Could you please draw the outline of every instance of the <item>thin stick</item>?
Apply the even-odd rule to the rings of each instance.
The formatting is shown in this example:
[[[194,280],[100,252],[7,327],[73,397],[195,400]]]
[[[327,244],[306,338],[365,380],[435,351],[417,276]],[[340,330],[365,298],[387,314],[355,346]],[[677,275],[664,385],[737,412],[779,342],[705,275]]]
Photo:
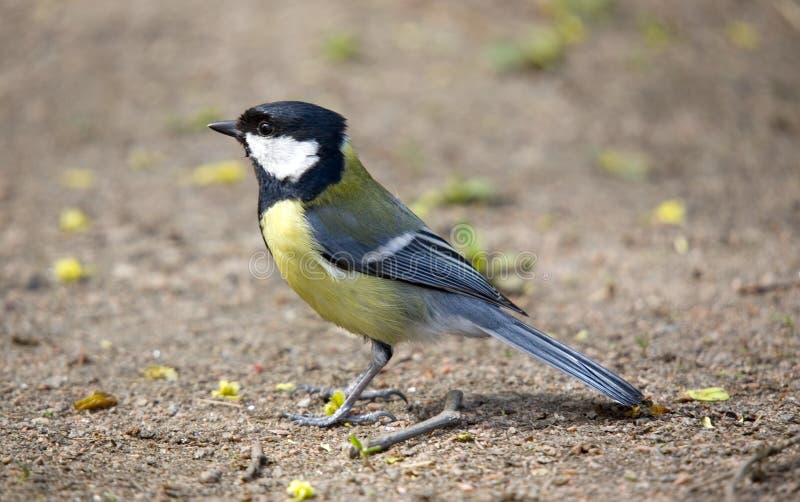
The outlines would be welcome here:
[[[463,393],[459,390],[450,390],[446,396],[444,409],[439,414],[424,421],[413,425],[399,431],[362,442],[364,450],[375,448],[379,451],[384,451],[398,443],[427,433],[439,428],[450,426],[460,421],[462,416],[459,410],[463,399]],[[348,453],[350,458],[356,458],[362,453],[355,446],[351,446]]]
[[[773,291],[788,290],[796,287],[800,287],[800,280],[794,281],[777,282],[762,284],[751,284],[739,286],[736,291],[741,295],[758,295],[768,293]]]
[[[248,482],[253,480],[258,476],[260,468],[262,465],[266,464],[267,459],[260,443],[257,439],[252,445],[251,454],[251,461],[244,473],[242,474],[241,479],[244,482]]]
[[[215,405],[225,406],[237,408],[241,408],[242,406],[241,404],[225,401],[221,401],[199,398],[197,398],[197,401],[208,404]]]
[[[764,447],[751,457],[739,467],[730,483],[726,487],[726,502],[736,502],[737,498],[736,493],[736,487],[749,473],[754,465],[764,459],[777,454],[792,446],[800,443],[800,434],[783,443],[777,445]]]

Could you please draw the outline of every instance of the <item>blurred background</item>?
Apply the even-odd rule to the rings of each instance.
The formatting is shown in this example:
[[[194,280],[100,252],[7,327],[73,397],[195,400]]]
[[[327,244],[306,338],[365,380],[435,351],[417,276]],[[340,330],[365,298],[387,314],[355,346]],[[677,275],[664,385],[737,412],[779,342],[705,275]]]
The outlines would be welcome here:
[[[366,361],[366,349],[322,322],[270,271],[256,219],[257,186],[238,144],[205,129],[208,122],[234,118],[255,103],[291,99],[314,102],[346,115],[352,140],[369,172],[447,237],[455,225],[468,224],[473,237],[463,249],[487,274],[500,265],[480,261],[481,254],[528,255],[526,280],[498,279],[498,284],[529,312],[537,325],[616,368],[651,395],[666,401],[682,387],[721,384],[741,390],[769,379],[748,405],[758,409],[788,390],[785,375],[798,376],[796,320],[799,312],[800,226],[800,5],[795,1],[536,0],[493,3],[474,1],[330,2],[90,1],[6,0],[0,4],[0,280],[2,346],[2,413],[18,422],[48,411],[74,429],[71,402],[96,386],[112,391],[121,402],[104,423],[117,430],[121,420],[160,420],[168,402],[185,410],[184,430],[209,410],[191,410],[194,398],[207,395],[221,377],[241,380],[264,420],[281,424],[276,411],[294,407],[297,400],[268,394],[274,383],[292,380],[344,381]],[[385,372],[386,383],[424,388],[421,400],[434,406],[442,389],[459,386],[488,394],[510,380],[548,411],[548,394],[599,398],[542,366],[483,341],[448,341],[431,349],[402,348],[409,361]],[[179,368],[179,386],[158,387],[162,403],[153,403],[153,384],[140,381],[141,369],[157,362]],[[485,419],[499,406],[531,408],[526,401],[487,405]],[[16,455],[32,461],[37,455],[16,444]],[[107,478],[134,476],[121,464]],[[594,490],[616,489],[598,477]],[[58,465],[41,467],[58,478]],[[432,374],[449,375],[434,387]],[[151,464],[141,472],[163,472]]]

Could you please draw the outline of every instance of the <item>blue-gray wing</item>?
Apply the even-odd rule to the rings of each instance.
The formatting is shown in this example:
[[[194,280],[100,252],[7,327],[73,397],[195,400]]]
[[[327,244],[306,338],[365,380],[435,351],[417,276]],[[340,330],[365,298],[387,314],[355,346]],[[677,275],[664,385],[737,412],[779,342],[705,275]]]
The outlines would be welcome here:
[[[388,228],[365,229],[362,225],[356,230],[343,222],[341,213],[334,216],[327,210],[316,211],[312,210],[306,213],[316,240],[321,247],[323,256],[333,264],[342,269],[476,297],[498,306],[508,308],[522,314],[526,313],[498,291],[462,256],[443,239],[432,232],[418,219],[407,220],[409,225],[388,224]],[[402,229],[402,225],[413,228]]]

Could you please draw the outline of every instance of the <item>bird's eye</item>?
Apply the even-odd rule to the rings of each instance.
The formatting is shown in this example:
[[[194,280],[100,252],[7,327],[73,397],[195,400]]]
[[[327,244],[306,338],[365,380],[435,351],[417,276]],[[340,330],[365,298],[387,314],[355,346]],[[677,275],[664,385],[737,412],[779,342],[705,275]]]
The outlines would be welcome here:
[[[263,136],[267,136],[271,135],[274,131],[274,129],[272,125],[265,121],[262,121],[258,126],[258,130],[259,134]]]

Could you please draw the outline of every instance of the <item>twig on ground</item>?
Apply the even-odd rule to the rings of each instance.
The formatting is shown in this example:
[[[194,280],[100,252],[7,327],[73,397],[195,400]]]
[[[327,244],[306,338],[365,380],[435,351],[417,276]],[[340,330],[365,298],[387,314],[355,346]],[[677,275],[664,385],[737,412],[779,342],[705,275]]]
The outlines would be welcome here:
[[[444,409],[439,414],[424,421],[413,425],[399,431],[362,442],[363,449],[378,452],[387,450],[392,446],[398,443],[421,435],[432,431],[436,429],[453,425],[461,420],[461,414],[459,410],[463,399],[463,393],[459,390],[450,390],[446,396]],[[355,446],[351,446],[348,453],[351,458],[357,458],[362,452]]]
[[[197,398],[197,401],[208,404],[215,405],[225,406],[237,408],[241,408],[242,406],[241,404],[227,401],[221,401],[201,398]]]
[[[263,451],[260,441],[256,440],[252,445],[251,454],[251,461],[247,468],[241,476],[241,480],[244,482],[248,482],[254,480],[258,475],[262,465],[266,464],[267,459]]]
[[[763,460],[797,444],[800,444],[800,435],[798,435],[782,443],[776,445],[763,447],[759,451],[740,466],[735,473],[733,478],[726,487],[725,493],[727,502],[736,502],[737,498],[736,493],[736,487],[751,471],[754,465]]]
[[[737,292],[741,295],[756,295],[768,293],[773,291],[788,290],[796,287],[800,287],[800,280],[793,281],[775,282],[767,283],[742,285],[737,288]]]

